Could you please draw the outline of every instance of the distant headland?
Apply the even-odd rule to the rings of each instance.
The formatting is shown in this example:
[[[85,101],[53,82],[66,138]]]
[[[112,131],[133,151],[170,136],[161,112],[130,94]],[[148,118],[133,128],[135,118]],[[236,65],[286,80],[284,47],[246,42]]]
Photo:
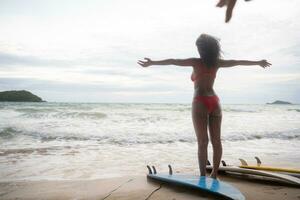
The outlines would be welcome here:
[[[266,103],[269,104],[284,104],[284,105],[288,104],[292,104],[292,103],[285,101],[275,100],[277,101],[275,101],[271,103]]]
[[[0,92],[0,103],[1,101],[10,102],[46,102],[41,99],[43,98],[37,97],[39,96],[33,94],[30,92],[25,90],[21,90],[17,91],[15,90],[11,90],[13,91],[6,91]]]

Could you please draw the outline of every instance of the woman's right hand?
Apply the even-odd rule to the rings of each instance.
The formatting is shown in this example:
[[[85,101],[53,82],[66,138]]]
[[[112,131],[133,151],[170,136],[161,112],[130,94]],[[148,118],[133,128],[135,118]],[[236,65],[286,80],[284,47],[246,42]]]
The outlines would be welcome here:
[[[153,64],[153,61],[149,58],[144,58],[145,61],[139,60],[138,59],[138,64],[142,66],[143,67],[148,67]]]
[[[260,61],[259,61],[258,65],[264,68],[269,67],[273,64],[270,63],[266,61],[268,60],[262,60]]]

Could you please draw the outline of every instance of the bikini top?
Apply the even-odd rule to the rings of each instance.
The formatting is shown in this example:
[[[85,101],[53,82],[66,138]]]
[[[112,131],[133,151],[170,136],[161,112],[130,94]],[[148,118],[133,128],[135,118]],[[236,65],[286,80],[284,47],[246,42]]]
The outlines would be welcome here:
[[[208,68],[202,64],[200,65],[199,66],[199,73],[197,75],[193,72],[191,75],[191,80],[194,82],[200,79],[202,78],[200,77],[207,76],[212,76],[214,78],[216,77],[217,67]]]

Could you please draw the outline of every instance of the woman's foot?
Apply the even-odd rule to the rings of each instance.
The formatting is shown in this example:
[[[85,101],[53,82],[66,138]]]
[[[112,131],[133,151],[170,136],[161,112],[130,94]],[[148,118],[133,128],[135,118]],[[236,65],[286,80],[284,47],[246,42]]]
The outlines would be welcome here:
[[[217,7],[223,7],[227,2],[226,1],[228,0],[220,0],[216,6]]]
[[[229,22],[232,16],[232,13],[235,6],[237,0],[220,0],[217,4],[216,6],[221,8],[222,7],[226,5],[227,6],[225,20],[226,23]]]
[[[231,0],[227,2],[227,7],[225,21],[226,23],[229,22],[232,16],[232,13],[235,6],[237,0]]]
[[[210,175],[210,178],[217,179],[217,173],[212,172]]]

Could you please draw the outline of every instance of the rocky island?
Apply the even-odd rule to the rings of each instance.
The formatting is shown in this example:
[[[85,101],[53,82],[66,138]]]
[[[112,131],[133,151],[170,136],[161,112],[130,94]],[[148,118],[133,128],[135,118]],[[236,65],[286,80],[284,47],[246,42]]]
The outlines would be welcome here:
[[[17,90],[13,90],[11,91],[6,91],[0,92],[0,102],[2,101],[9,102],[44,102],[41,98],[35,95],[28,91],[24,90],[16,91]]]
[[[275,100],[277,101],[275,101],[271,103],[266,103],[269,104],[282,104],[287,105],[288,104],[292,104],[292,103],[285,101]]]

